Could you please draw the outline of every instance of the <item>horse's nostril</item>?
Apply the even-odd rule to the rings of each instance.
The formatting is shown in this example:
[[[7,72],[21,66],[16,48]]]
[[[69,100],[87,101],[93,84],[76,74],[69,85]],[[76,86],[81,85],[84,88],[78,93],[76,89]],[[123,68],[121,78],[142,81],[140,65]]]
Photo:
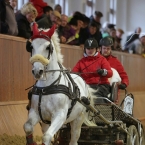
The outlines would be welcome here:
[[[32,70],[32,74],[34,74],[34,70]]]
[[[43,70],[40,70],[39,73],[39,75],[42,75],[43,74]]]

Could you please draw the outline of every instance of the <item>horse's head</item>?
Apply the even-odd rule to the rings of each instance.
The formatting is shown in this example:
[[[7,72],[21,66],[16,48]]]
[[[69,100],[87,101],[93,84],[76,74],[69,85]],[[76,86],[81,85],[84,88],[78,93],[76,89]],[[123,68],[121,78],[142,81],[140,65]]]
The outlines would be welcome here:
[[[40,79],[42,76],[46,68],[48,68],[50,63],[54,56],[55,55],[56,62],[57,62],[57,58],[56,51],[54,48],[55,47],[53,42],[51,38],[54,33],[55,29],[55,24],[51,29],[47,30],[38,30],[37,25],[35,22],[33,25],[33,34],[32,39],[31,37],[32,42],[29,46],[31,45],[31,47],[26,50],[32,51],[31,52],[32,58],[31,56],[30,61],[33,65],[32,73],[36,79]]]

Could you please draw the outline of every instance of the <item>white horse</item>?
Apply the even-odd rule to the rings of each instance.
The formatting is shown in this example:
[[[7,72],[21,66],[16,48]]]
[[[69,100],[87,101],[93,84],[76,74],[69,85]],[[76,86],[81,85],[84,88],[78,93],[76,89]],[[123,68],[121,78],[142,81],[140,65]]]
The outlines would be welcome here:
[[[32,56],[30,59],[30,61],[33,65],[32,73],[37,80],[37,82],[32,90],[33,93],[31,101],[31,109],[29,110],[28,119],[24,125],[24,129],[26,134],[27,141],[27,145],[37,145],[33,141],[32,133],[33,135],[33,129],[36,124],[42,120],[45,123],[51,122],[49,128],[44,130],[43,141],[42,145],[50,145],[52,139],[56,132],[61,128],[63,124],[70,123],[71,127],[71,139],[69,145],[77,145],[77,142],[80,136],[81,128],[82,124],[84,121],[86,109],[83,105],[75,100],[76,98],[81,97],[88,97],[88,91],[86,84],[82,78],[75,74],[71,74],[71,76],[74,80],[78,87],[74,87],[74,82],[69,77],[66,70],[62,65],[62,60],[63,62],[62,56],[60,52],[59,40],[57,35],[55,31],[55,27],[53,27],[49,30],[43,30],[39,31],[36,24],[34,22],[33,26],[32,47],[33,47],[32,52]],[[77,93],[72,95],[72,92]]]

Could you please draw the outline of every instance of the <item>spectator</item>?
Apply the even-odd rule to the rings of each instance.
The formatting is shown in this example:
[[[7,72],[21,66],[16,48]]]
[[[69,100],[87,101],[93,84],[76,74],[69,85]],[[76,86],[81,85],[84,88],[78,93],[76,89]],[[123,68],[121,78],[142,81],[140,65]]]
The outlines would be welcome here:
[[[77,24],[75,36],[74,35],[72,40],[71,38],[71,44],[76,45],[80,45],[79,39],[80,35],[80,31],[82,27],[83,29],[84,23],[84,15],[82,14],[80,15],[74,15],[72,19],[73,19],[74,22],[77,21]]]
[[[113,42],[112,50],[121,51],[122,51],[121,45],[118,45],[116,39],[116,29],[115,28],[111,28],[109,34],[112,38]]]
[[[100,40],[102,39],[102,35],[98,28],[97,24],[93,22],[91,22],[89,26],[89,38],[95,38],[97,41],[99,45]]]
[[[90,17],[90,22],[95,22],[97,25],[100,31],[101,25],[101,19],[103,16],[102,12],[98,11],[95,11],[93,16]]]
[[[0,11],[0,15],[1,27],[0,32],[4,34],[7,34],[17,36],[18,32],[17,23],[16,21],[13,7],[11,6],[8,0],[1,0],[0,3],[0,8],[1,6]]]
[[[68,30],[66,32],[65,30],[63,35],[66,39],[66,42],[65,43],[72,45],[78,45],[79,41],[78,36],[78,34],[76,34],[77,28],[77,24],[78,26],[77,21],[77,20],[73,18],[72,18],[68,24],[67,26]]]
[[[6,19],[5,20],[9,27],[8,32],[7,34],[15,36],[19,35],[18,34],[18,29],[16,20],[15,16],[14,9],[10,4],[11,3],[6,3]]]
[[[67,33],[69,32],[69,29],[67,25],[68,23],[68,16],[67,16],[63,14],[61,16],[61,25],[59,26],[59,30],[60,42],[62,43],[66,43],[67,37],[68,34],[64,34]]]
[[[54,10],[58,11],[61,15],[62,13],[62,7],[58,4],[54,6]]]
[[[91,38],[87,39],[84,45],[84,57],[80,60],[77,63],[74,67],[72,71],[73,72],[75,72],[81,75],[81,76],[85,81],[85,82],[97,91],[95,93],[96,97],[108,97],[109,93],[110,95],[110,90],[111,88],[108,79],[109,78],[112,76],[112,71],[110,66],[106,59],[102,56],[100,54],[98,51],[98,48],[99,46],[97,42],[94,38]]]
[[[54,11],[49,15],[51,16],[47,15],[46,15],[41,19],[37,21],[39,29],[40,28],[47,29],[52,27],[53,24],[56,24],[57,28],[58,28],[61,23],[61,16],[59,12],[58,11]]]
[[[132,34],[128,36],[124,47],[125,47],[124,50],[128,52],[129,48],[132,43],[133,42],[137,39],[139,39],[139,36],[141,32],[141,28],[139,27],[138,26],[135,30],[135,33]]]
[[[121,63],[120,62],[115,56],[111,55],[111,50],[113,49],[111,49],[113,45],[113,41],[111,37],[107,36],[109,37],[102,38],[100,42],[101,48],[101,53],[107,60],[112,68],[116,69],[120,76],[122,81],[121,80],[121,84],[119,84],[119,88],[121,89],[125,89],[128,85],[129,84],[129,80],[127,74],[124,69]]]
[[[80,45],[83,49],[84,48],[84,44],[85,42],[88,38],[89,34],[89,30],[88,29],[90,28],[88,28],[90,21],[90,19],[86,16],[84,14],[84,21],[83,26],[80,30],[79,36],[80,34],[79,41]]]
[[[31,0],[29,1],[33,4],[36,9],[38,13],[37,18],[36,16],[36,21],[38,21],[44,13],[43,12],[43,8],[47,6],[48,6],[48,4],[42,0]]]
[[[27,39],[29,39],[31,37],[32,33],[30,24],[34,22],[36,17],[37,17],[37,11],[33,5],[29,2],[25,4],[24,4],[20,11],[21,12],[16,15],[16,19],[18,27],[18,36],[23,37]]]
[[[15,9],[17,5],[17,0],[9,0],[10,4],[11,5],[13,9]]]
[[[6,21],[5,22],[6,18],[6,4],[10,1],[6,0],[0,0],[0,33],[5,34],[9,33],[8,32],[9,27]]]
[[[119,28],[118,30],[117,28],[116,35],[116,40],[119,45],[121,45],[122,36],[124,33],[124,31],[123,30]]]
[[[48,6],[45,6],[43,9],[44,16],[47,15],[45,16],[50,16],[53,12],[53,11],[52,7]]]
[[[115,29],[115,25],[113,24],[108,23],[110,22],[106,22],[103,24],[102,31],[102,36],[103,38],[109,36],[110,36],[110,31],[111,29]]]
[[[135,54],[144,54],[145,52],[145,33],[141,33],[139,36],[139,39],[137,39],[130,45],[129,50],[130,51],[131,51]]]

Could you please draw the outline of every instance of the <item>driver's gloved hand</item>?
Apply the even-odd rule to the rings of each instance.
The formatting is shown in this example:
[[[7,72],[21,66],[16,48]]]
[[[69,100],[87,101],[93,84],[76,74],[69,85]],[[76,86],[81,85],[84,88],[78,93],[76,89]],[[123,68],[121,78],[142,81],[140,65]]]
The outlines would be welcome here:
[[[126,84],[123,83],[119,85],[118,88],[123,90],[127,87]]]
[[[107,74],[107,70],[105,69],[98,69],[97,72],[100,76],[106,76]]]

